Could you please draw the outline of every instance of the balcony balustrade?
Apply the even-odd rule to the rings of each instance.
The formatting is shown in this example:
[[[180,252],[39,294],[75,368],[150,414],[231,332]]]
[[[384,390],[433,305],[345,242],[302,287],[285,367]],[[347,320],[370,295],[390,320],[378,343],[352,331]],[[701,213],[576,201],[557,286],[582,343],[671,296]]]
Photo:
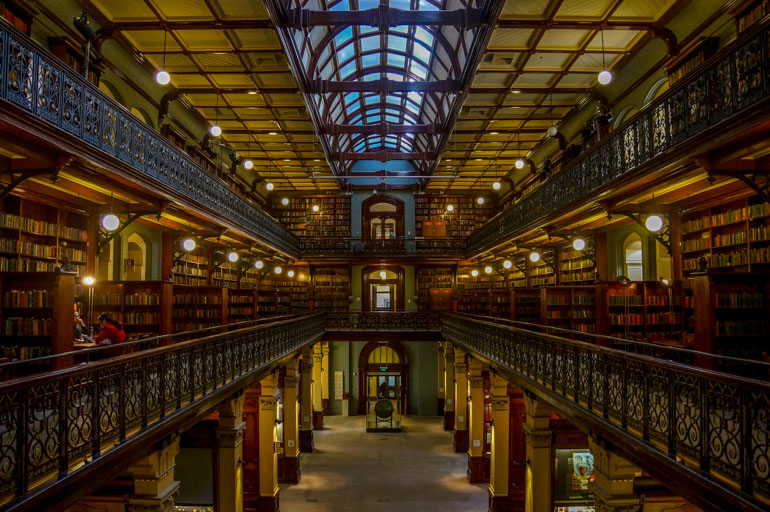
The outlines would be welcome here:
[[[368,256],[414,256],[461,257],[465,248],[465,243],[463,239],[443,238],[439,239],[421,238],[387,238],[383,239],[365,238],[344,238],[323,237],[319,238],[302,238],[301,243],[302,257],[323,256],[338,256],[345,257]]]

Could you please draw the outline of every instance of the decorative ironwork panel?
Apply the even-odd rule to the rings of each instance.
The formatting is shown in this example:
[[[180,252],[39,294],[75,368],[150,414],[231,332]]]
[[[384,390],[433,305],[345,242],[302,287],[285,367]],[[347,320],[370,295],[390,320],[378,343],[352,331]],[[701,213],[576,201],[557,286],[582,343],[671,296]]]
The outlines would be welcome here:
[[[124,115],[119,115],[118,117],[116,134],[117,138],[117,156],[122,160],[130,164],[133,163],[133,153],[132,149],[133,135],[131,119]]]
[[[708,74],[709,81],[708,84],[709,114],[710,122],[715,123],[731,114],[734,110],[734,94],[732,70],[733,68],[731,59],[727,58],[719,62],[712,67]]]
[[[710,461],[710,467],[734,480],[739,481],[742,469],[742,455],[741,451],[742,437],[742,422],[739,389],[733,386],[718,382],[710,382],[708,386],[708,438]]]
[[[700,380],[694,376],[685,374],[675,375],[675,387],[677,391],[675,409],[676,448],[678,453],[682,453],[696,460],[700,457],[700,448],[702,436],[702,422],[703,406],[701,398]]]
[[[67,380],[66,414],[67,434],[67,450],[69,460],[76,460],[86,455],[92,450],[92,446],[94,430],[93,417],[95,402],[94,395],[95,391],[93,378],[86,374],[81,374]]]
[[[2,429],[2,435],[0,435],[0,495],[9,495],[13,493],[16,485],[19,471],[19,462],[23,456],[18,450],[20,446],[19,437],[20,413],[21,405],[19,392],[11,392],[0,395],[0,425]]]
[[[85,98],[85,111],[84,128],[83,137],[89,142],[99,147],[101,144],[101,122],[103,105],[99,97],[92,93],[90,90],[86,89]]]
[[[142,170],[145,170],[145,148],[147,144],[147,133],[137,124],[132,124],[132,128],[133,138],[132,142],[133,154],[133,165]]]
[[[705,73],[688,84],[687,89],[687,137],[692,136],[705,129],[708,123],[708,112]]]
[[[7,64],[6,74],[4,82],[6,83],[6,99],[30,111],[33,109],[35,88],[33,85],[34,65],[35,56],[31,48],[25,43],[12,36],[8,38],[8,50],[6,54]]]
[[[117,147],[117,131],[118,115],[116,110],[108,104],[104,103],[102,111],[103,112],[102,123],[102,136],[101,145],[102,149],[114,155]]]
[[[649,368],[647,393],[648,397],[648,430],[650,438],[664,443],[668,443],[668,438],[670,426],[670,401],[669,397],[670,387],[670,378],[667,371],[663,368],[653,366]]]
[[[163,395],[164,391],[163,387],[161,383],[163,376],[164,369],[162,366],[162,355],[146,358],[142,369],[142,373],[144,378],[144,388],[146,404],[146,417],[148,420],[156,417],[160,415],[161,405],[164,399]]]
[[[748,41],[746,44],[738,49],[735,54],[736,91],[736,104],[738,109],[743,108],[757,101],[763,95],[763,84],[762,80],[763,76],[761,59],[762,55],[762,45],[760,36],[756,36]]]
[[[668,111],[666,103],[662,103],[655,107],[652,114],[652,151],[654,155],[658,155],[667,149],[669,140],[668,133],[669,122],[668,121]]]
[[[649,113],[641,116],[636,125],[636,131],[637,149],[636,153],[639,164],[643,163],[650,159],[651,155],[652,137],[652,127]]]
[[[125,430],[130,431],[141,427],[146,405],[146,391],[144,385],[143,370],[141,361],[133,361],[124,367],[123,383],[121,392],[124,396],[124,418]]]
[[[60,447],[60,401],[58,382],[48,382],[30,388],[28,392],[28,403],[26,425],[27,478],[31,481],[41,478],[58,469],[58,459]]]
[[[59,119],[62,89],[61,84],[61,74],[59,69],[44,58],[40,57],[37,63],[37,90],[36,113],[39,116],[55,124],[59,125]]]
[[[83,100],[83,91],[82,87],[77,80],[71,78],[65,73],[63,77],[62,107],[61,124],[64,129],[77,136],[81,136],[82,124]]]
[[[757,390],[752,390],[750,396],[750,408],[751,412],[750,427],[751,437],[750,454],[753,479],[752,477],[751,485],[755,492],[766,497],[770,497],[770,397],[768,393]]]
[[[674,93],[667,102],[669,115],[669,132],[671,140],[671,145],[677,144],[687,137],[687,119],[688,115],[687,102],[687,90],[681,89]]]
[[[630,124],[622,131],[623,137],[623,150],[624,172],[636,166],[637,162],[636,125],[634,124]]]

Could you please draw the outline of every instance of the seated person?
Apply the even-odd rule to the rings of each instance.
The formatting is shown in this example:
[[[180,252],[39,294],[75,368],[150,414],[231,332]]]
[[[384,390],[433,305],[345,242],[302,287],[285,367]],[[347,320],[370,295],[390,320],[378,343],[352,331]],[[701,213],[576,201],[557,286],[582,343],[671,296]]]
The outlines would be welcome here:
[[[87,331],[87,327],[85,323],[76,309],[74,312],[74,337],[77,341],[82,338],[84,333]]]
[[[86,336],[84,337],[89,341],[93,341],[98,345],[111,345],[120,344],[124,342],[126,338],[125,332],[123,331],[120,323],[112,318],[109,314],[103,313],[98,317],[101,327],[99,334],[92,340]],[[123,351],[111,351],[109,351],[110,356],[120,355]]]

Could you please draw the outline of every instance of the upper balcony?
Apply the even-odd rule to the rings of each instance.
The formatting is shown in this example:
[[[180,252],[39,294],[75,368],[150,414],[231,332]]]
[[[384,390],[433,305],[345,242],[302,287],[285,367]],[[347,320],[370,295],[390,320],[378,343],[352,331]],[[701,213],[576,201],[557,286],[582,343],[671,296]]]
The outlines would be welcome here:
[[[767,50],[769,30],[766,22],[743,33],[738,39],[684,78],[678,80],[672,88],[646,106],[596,146],[565,166],[562,170],[549,178],[527,196],[492,219],[483,227],[468,238],[467,255],[472,256],[493,248],[518,235],[525,233],[584,205],[604,198],[619,185],[633,181],[673,163],[695,157],[704,150],[703,140],[723,141],[757,125],[762,120],[760,116],[766,108],[770,94],[770,81],[765,71],[770,63],[770,55]]]
[[[300,240],[268,214],[249,202],[204,168],[190,156],[144,123],[52,54],[4,20],[0,21],[0,110],[21,126],[29,124],[27,114],[58,129],[57,139],[82,152],[94,150],[108,156],[106,162],[132,179],[136,176],[166,198],[185,204],[209,215],[219,223],[243,233],[293,257],[299,254]]]
[[[301,252],[303,258],[322,257],[401,256],[437,257],[448,258],[462,258],[466,242],[462,239],[442,238],[435,239],[425,238],[388,238],[384,239],[366,238],[347,238],[322,237],[318,238],[301,238]]]

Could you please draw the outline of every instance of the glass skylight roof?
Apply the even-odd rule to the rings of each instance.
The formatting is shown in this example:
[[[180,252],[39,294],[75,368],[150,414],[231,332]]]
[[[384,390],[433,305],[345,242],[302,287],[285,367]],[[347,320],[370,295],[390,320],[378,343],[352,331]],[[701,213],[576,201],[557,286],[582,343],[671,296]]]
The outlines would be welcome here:
[[[433,127],[446,124],[456,93],[443,90],[426,91],[414,90],[394,91],[392,87],[369,87],[370,92],[355,92],[356,88],[344,87],[346,83],[381,81],[385,86],[393,82],[422,83],[461,79],[476,29],[461,29],[453,26],[411,25],[390,26],[383,30],[376,26],[348,25],[344,26],[314,26],[303,29],[295,29],[292,35],[309,83],[342,83],[335,89],[347,92],[320,92],[309,97],[324,126],[329,148],[339,154],[384,151],[434,155],[443,133]],[[300,0],[301,7],[314,10],[345,11],[376,9],[379,4],[379,0]],[[416,11],[438,11],[444,9],[459,9],[469,6],[465,0],[455,1],[448,8],[448,0],[388,0],[389,8]],[[404,133],[404,129],[389,131],[391,125],[420,127],[413,133]],[[334,130],[334,126],[371,127],[356,134],[354,129]],[[418,167],[428,166],[425,157],[415,162]]]

